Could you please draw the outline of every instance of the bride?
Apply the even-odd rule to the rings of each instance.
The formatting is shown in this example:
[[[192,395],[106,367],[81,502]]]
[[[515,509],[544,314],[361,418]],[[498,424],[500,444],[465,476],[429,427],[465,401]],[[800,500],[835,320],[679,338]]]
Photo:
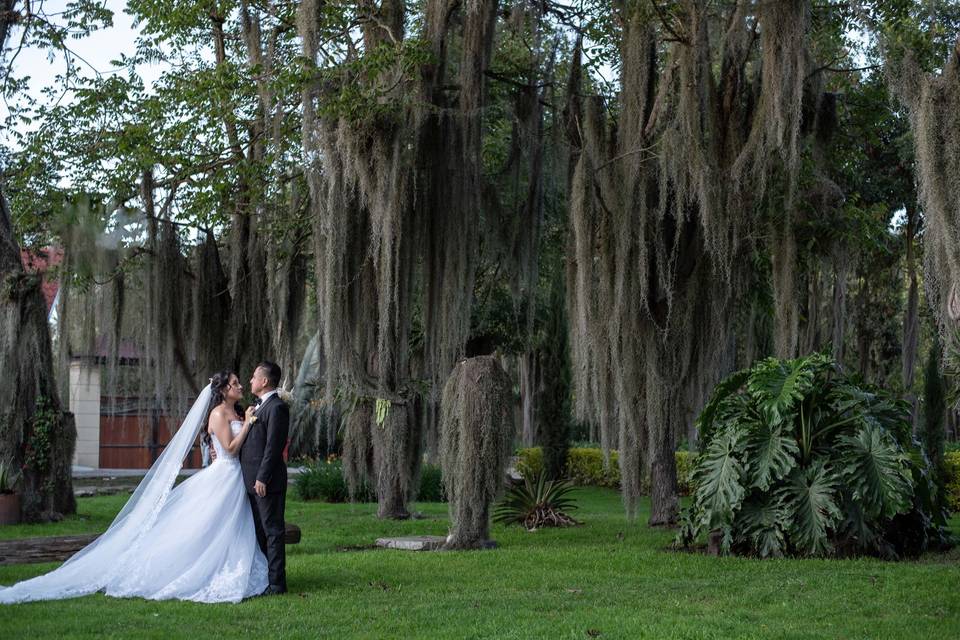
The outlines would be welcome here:
[[[267,562],[257,543],[254,522],[237,455],[255,417],[251,406],[241,420],[238,402],[244,392],[236,375],[229,371],[216,374],[201,393],[179,429],[105,533],[53,571],[0,590],[0,603],[71,598],[102,591],[108,596],[190,600],[200,602],[235,602],[262,593],[268,587]],[[215,447],[216,461],[172,489],[173,483],[202,426],[205,440]]]

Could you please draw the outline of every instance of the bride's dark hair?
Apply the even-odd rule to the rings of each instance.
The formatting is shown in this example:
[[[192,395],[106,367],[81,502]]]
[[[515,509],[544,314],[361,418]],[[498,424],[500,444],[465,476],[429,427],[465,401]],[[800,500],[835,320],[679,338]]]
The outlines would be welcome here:
[[[211,396],[204,418],[202,432],[202,439],[208,446],[212,446],[212,439],[208,430],[209,424],[209,420],[212,410],[224,402],[227,389],[230,383],[230,378],[236,374],[232,371],[228,370],[222,370],[212,376],[210,380]],[[237,403],[234,408],[238,415],[243,415],[242,407]]]

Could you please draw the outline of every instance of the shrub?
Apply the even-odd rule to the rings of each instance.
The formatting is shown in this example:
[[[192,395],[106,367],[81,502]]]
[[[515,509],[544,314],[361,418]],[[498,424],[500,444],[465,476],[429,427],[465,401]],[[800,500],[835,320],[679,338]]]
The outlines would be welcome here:
[[[960,451],[949,451],[944,456],[944,468],[946,491],[946,497],[947,507],[954,512],[960,512]]]
[[[295,480],[295,487],[302,500],[321,500],[332,503],[341,503],[349,501],[349,491],[343,475],[341,460],[330,457],[325,461],[307,463]],[[361,502],[374,502],[376,499],[369,487],[364,484],[356,496],[356,501]]]
[[[349,492],[343,473],[341,460],[331,456],[325,461],[319,462],[307,459],[302,466],[302,472],[294,479],[294,487],[302,500],[322,500],[329,503],[341,503],[349,501]],[[435,465],[423,465],[421,472],[421,481],[417,500],[423,502],[444,502],[445,498],[440,468]],[[364,483],[356,496],[356,502],[376,502],[375,493]]]
[[[935,492],[925,460],[911,438],[909,405],[880,391],[858,386],[825,354],[790,360],[769,358],[731,376],[719,384],[696,422],[701,435],[701,453],[694,468],[694,504],[684,512],[678,542],[688,545],[703,532],[719,532],[721,552],[768,556],[786,555],[821,556],[861,553],[893,557],[922,552],[933,540],[943,540],[942,518],[934,509]]]
[[[685,450],[675,452],[675,456],[677,472],[678,489],[680,496],[688,496],[692,494],[693,486],[691,475],[696,461],[696,456]]]
[[[593,448],[576,448],[569,451],[566,466],[567,476],[574,484],[584,486],[600,486],[616,488],[620,487],[620,470],[616,451],[611,451],[609,466],[605,468],[602,450]]]
[[[542,474],[543,468],[543,453],[540,447],[523,448],[518,451],[516,466],[516,471],[525,478],[530,478]]]
[[[570,448],[567,459],[567,476],[574,484],[582,486],[601,486],[615,488],[620,488],[620,471],[617,452],[611,451],[609,468],[604,468],[602,451],[598,448],[588,447]],[[525,478],[538,475],[543,469],[542,450],[538,447],[519,449],[516,471]],[[689,495],[691,485],[689,477],[693,458],[688,451],[679,451],[675,453],[677,467],[679,495]],[[649,479],[643,484],[648,492]]]
[[[421,469],[420,487],[416,499],[420,502],[445,502],[446,498],[440,466],[434,465],[424,464]]]

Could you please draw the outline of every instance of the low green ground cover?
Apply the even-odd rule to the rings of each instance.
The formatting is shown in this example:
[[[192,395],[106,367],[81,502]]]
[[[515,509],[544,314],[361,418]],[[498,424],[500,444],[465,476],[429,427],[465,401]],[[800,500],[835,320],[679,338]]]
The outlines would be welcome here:
[[[529,532],[495,525],[491,531],[501,546],[498,550],[478,552],[416,553],[366,549],[379,535],[444,534],[447,527],[446,504],[418,503],[422,518],[403,522],[377,521],[374,504],[331,504],[288,498],[288,520],[302,526],[303,542],[288,549],[288,576],[291,593],[283,597],[252,599],[237,605],[200,605],[191,603],[109,599],[99,594],[74,600],[0,607],[0,638],[274,638],[718,638],[738,637],[960,638],[960,552],[926,556],[919,561],[885,562],[873,559],[819,560],[720,558],[668,549],[675,532],[647,528],[643,511],[637,523],[627,522],[617,493],[606,488],[577,489],[579,527]],[[127,496],[105,496],[79,499],[78,515],[56,524],[0,527],[0,539],[102,531]],[[0,584],[7,584],[50,570],[55,564],[0,566]],[[957,532],[960,517],[950,522]]]

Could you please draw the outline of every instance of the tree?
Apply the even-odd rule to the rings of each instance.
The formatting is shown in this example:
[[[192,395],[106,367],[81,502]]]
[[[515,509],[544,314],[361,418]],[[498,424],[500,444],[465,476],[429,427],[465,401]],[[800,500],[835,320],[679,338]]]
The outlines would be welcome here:
[[[956,35],[960,22],[960,9],[949,3],[931,6],[929,11],[919,9],[909,4],[895,3],[888,7],[877,7],[875,25],[883,42],[888,75],[893,92],[906,107],[914,143],[919,201],[924,217],[925,280],[928,303],[933,310],[943,346],[951,349],[955,323],[960,317],[960,291],[957,284],[958,257],[960,253],[954,212],[960,207],[960,197],[955,189],[960,165],[960,114],[960,39]]]
[[[175,415],[186,407],[212,372],[228,366],[244,376],[266,355],[276,359],[291,380],[302,351],[308,275],[305,251],[309,247],[305,187],[295,152],[299,141],[299,84],[296,73],[298,43],[292,25],[294,8],[287,2],[253,6],[246,2],[182,3],[135,1],[128,6],[142,28],[137,50],[120,57],[123,68],[160,62],[165,70],[150,88],[133,71],[73,77],[71,100],[36,107],[32,115],[45,125],[24,136],[9,179],[14,186],[15,206],[38,210],[18,222],[39,238],[63,244],[66,255],[61,301],[61,368],[68,352],[92,353],[107,348],[106,396],[124,383],[119,372],[119,345],[132,343],[139,352],[137,383],[123,392],[142,397],[141,409]],[[68,188],[49,176],[70,176]]]
[[[797,349],[798,331],[795,274],[796,249],[793,222],[796,213],[804,88],[810,75],[808,48],[811,8],[809,2],[738,3],[724,11],[695,0],[679,3],[667,15],[656,5],[617,4],[622,65],[616,129],[599,97],[583,98],[575,73],[569,90],[574,148],[578,149],[570,196],[572,236],[567,280],[577,418],[598,420],[604,449],[617,441],[627,510],[634,513],[645,468],[651,471],[651,525],[674,523],[678,510],[674,449],[692,407],[699,407],[718,376],[732,366],[735,345],[731,337],[736,301],[743,295],[752,238],[765,238],[761,248],[771,256],[776,350],[788,356]],[[718,43],[710,38],[716,29],[723,34]]]
[[[26,273],[21,262],[21,252],[5,192],[6,184],[0,181],[0,337],[0,368],[6,379],[9,402],[0,407],[0,456],[6,466],[20,469],[21,513],[29,522],[75,512],[71,468],[77,431],[72,415],[63,410],[56,384],[45,300],[40,286],[41,276]],[[5,0],[0,7],[0,61],[4,94],[14,94],[25,86],[11,75],[13,60],[21,47],[28,43],[67,52],[63,42],[69,29],[55,24],[45,12],[34,13],[29,6],[21,7],[16,0]],[[68,20],[81,16],[91,18],[87,29],[95,28],[99,14],[84,16],[84,3],[69,8],[64,16]],[[15,29],[19,30],[21,41],[14,53],[8,57],[7,41]]]
[[[440,457],[452,524],[444,549],[466,549],[483,548],[489,544],[490,506],[502,488],[515,430],[510,399],[513,384],[494,356],[479,356],[464,360],[457,364],[444,387],[441,409]]]
[[[337,388],[365,403],[390,402],[387,421],[371,429],[376,467],[379,516],[404,519],[416,469],[422,444],[420,419],[415,408],[420,394],[412,378],[410,342],[415,292],[420,292],[419,305],[423,331],[421,377],[427,381],[426,408],[429,412],[444,379],[463,350],[468,336],[478,252],[481,204],[482,111],[486,101],[485,71],[490,61],[498,1],[490,0],[463,5],[445,0],[426,2],[419,40],[406,34],[406,3],[387,0],[379,4],[362,2],[348,21],[358,25],[362,38],[359,52],[351,43],[328,70],[320,66],[328,55],[323,45],[330,32],[323,3],[308,1],[300,5],[298,20],[304,56],[313,78],[303,92],[303,146],[309,161],[306,171],[311,196],[321,335],[329,362],[327,392],[330,400]]]

